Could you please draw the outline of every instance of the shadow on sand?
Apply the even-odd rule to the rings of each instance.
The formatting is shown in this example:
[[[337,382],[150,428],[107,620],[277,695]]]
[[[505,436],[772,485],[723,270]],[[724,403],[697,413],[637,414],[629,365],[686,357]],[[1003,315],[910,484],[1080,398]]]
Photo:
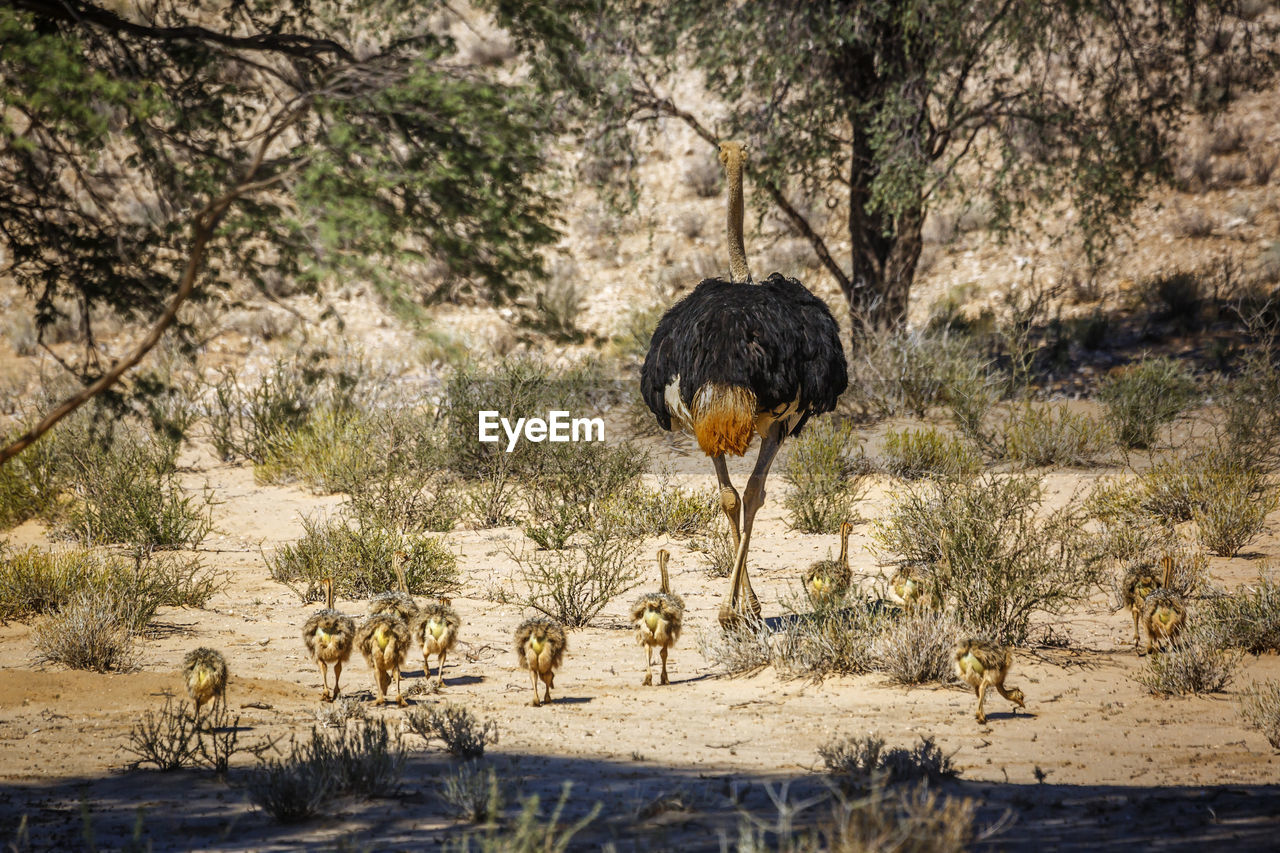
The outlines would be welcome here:
[[[344,798],[329,804],[321,816],[296,824],[279,824],[251,805],[244,787],[251,771],[234,767],[226,783],[203,771],[159,772],[144,770],[29,785],[10,782],[0,786],[0,845],[12,842],[23,814],[30,823],[28,849],[84,849],[86,818],[98,849],[118,848],[128,842],[142,813],[142,843],[155,850],[328,849],[432,849],[475,828],[455,819],[439,793],[443,780],[458,766],[437,750],[422,750],[416,740],[397,795],[372,799]],[[773,827],[779,815],[774,798],[784,795],[787,802],[817,801],[794,818],[800,828],[829,819],[828,790],[821,775],[759,775],[663,766],[655,761],[669,745],[655,744],[650,755],[617,760],[493,752],[486,757],[509,788],[507,816],[515,814],[517,794],[538,794],[548,815],[566,780],[573,783],[561,821],[583,818],[598,801],[602,811],[573,841],[570,850],[598,850],[609,842],[621,853],[644,850],[716,851],[737,848],[743,814],[750,814],[758,827]],[[972,798],[977,804],[978,828],[1000,826],[999,833],[972,846],[980,851],[1275,849],[1280,826],[1280,786],[1143,787],[981,783],[960,780],[939,785],[941,795]]]

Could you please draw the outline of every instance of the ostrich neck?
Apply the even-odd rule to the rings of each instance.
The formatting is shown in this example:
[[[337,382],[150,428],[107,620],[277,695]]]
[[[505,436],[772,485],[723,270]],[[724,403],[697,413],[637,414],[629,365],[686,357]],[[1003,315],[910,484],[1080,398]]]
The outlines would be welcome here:
[[[727,222],[731,280],[735,282],[746,282],[751,278],[745,251],[743,233],[744,213],[743,188],[743,163],[739,160],[730,159],[726,164],[728,199],[728,211]]]
[[[667,560],[664,554],[659,563],[661,579],[661,587],[660,591],[665,594],[670,594],[669,579],[667,565]]]
[[[846,530],[842,530],[841,546],[839,560],[840,564],[848,565],[848,538],[849,534]]]

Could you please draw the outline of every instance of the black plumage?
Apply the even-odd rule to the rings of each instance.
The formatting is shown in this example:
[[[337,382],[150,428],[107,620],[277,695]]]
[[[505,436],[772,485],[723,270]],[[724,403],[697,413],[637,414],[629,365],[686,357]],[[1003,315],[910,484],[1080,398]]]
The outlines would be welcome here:
[[[708,278],[666,312],[656,328],[641,374],[642,395],[663,429],[672,429],[672,416],[664,396],[666,386],[678,375],[680,399],[690,408],[697,391],[707,383],[750,389],[761,410],[781,409],[799,398],[799,418],[789,434],[796,435],[811,415],[832,411],[847,385],[847,368],[838,326],[827,305],[797,280],[775,273],[756,285]]]

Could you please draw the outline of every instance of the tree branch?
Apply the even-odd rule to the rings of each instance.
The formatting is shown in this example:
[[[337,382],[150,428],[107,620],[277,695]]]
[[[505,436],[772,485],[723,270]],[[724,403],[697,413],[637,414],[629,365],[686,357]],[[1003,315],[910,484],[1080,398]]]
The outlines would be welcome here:
[[[274,124],[273,131],[263,138],[253,161],[244,178],[225,194],[209,203],[195,215],[192,225],[193,237],[188,260],[177,291],[156,323],[133,351],[95,381],[59,404],[37,424],[0,451],[0,465],[22,452],[65,417],[98,394],[106,390],[143,359],[156,345],[175,320],[178,311],[194,290],[204,263],[207,248],[221,219],[236,200],[246,195],[276,184],[293,172],[292,168],[263,179],[254,180],[270,144],[287,127],[301,115],[303,109],[297,109]]]
[[[327,53],[347,61],[355,60],[347,48],[335,41],[288,33],[260,34],[249,36],[234,36],[197,26],[167,27],[152,27],[126,20],[114,12],[77,0],[10,0],[15,8],[31,12],[47,19],[79,24],[91,24],[115,33],[125,33],[138,37],[163,41],[185,40],[214,43],[235,49],[283,54],[306,59],[317,59]]]

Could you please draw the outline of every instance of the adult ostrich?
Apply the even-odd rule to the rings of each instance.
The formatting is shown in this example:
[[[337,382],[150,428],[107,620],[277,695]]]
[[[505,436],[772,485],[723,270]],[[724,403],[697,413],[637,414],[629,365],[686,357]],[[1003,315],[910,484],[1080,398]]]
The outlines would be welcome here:
[[[719,613],[720,622],[727,627],[745,616],[759,617],[760,606],[747,574],[747,555],[754,517],[765,500],[765,479],[784,438],[799,433],[811,416],[831,411],[847,385],[847,370],[838,327],[827,306],[798,281],[775,273],[758,284],[752,282],[743,241],[743,174],[747,151],[745,144],[725,141],[719,145],[719,158],[725,169],[728,194],[728,242],[731,280],[707,279],[665,313],[656,328],[641,373],[642,396],[664,430],[676,425],[694,433],[703,452],[711,457],[720,486],[721,506],[730,522],[736,553],[729,594]],[[724,455],[744,455],[757,431],[762,438],[756,462],[741,498],[730,480]]]

